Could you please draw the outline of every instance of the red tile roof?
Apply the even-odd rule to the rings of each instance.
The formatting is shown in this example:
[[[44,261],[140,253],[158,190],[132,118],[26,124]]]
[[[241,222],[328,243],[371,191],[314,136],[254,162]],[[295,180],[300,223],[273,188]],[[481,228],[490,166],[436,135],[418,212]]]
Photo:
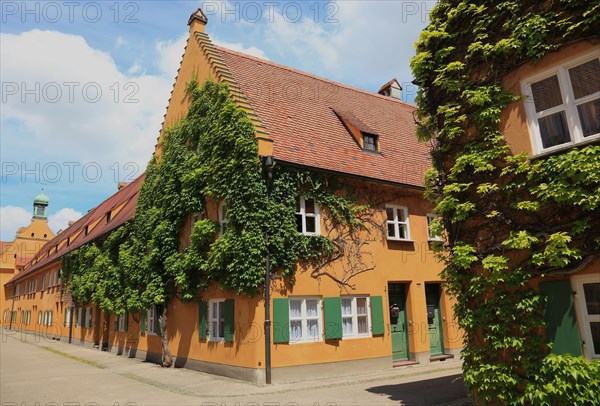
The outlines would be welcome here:
[[[422,187],[425,170],[430,166],[429,145],[418,142],[413,114],[416,107],[396,99],[357,89],[290,68],[223,48],[217,48],[231,73],[274,141],[274,155],[276,160],[304,166],[418,187]],[[357,144],[336,115],[333,109],[351,114],[360,122],[377,134],[381,155],[363,151]]]
[[[119,190],[110,197],[91,210],[84,216],[75,222],[48,242],[44,246],[21,271],[11,279],[8,283],[16,282],[39,269],[55,261],[67,253],[106,234],[134,217],[137,200],[144,175],[142,175],[135,180]],[[112,214],[110,222],[106,222],[106,214],[120,208],[118,212]],[[63,242],[70,237],[70,242],[68,246]],[[56,248],[59,244],[63,244],[57,251]],[[84,233],[88,226],[88,234]]]

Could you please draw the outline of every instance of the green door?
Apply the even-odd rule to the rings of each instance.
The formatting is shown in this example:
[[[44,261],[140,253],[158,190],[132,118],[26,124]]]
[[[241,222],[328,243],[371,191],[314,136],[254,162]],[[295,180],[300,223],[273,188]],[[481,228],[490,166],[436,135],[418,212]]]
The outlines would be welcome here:
[[[440,284],[425,284],[426,298],[426,306],[428,325],[428,332],[430,343],[430,355],[440,355],[444,353],[443,340],[442,324],[440,308]]]
[[[392,342],[392,360],[408,360],[408,336],[406,314],[406,289],[404,284],[388,284],[388,294],[390,309],[390,327]]]
[[[582,356],[581,342],[579,334],[573,302],[572,290],[568,280],[540,282],[540,291],[547,299],[545,310],[546,332],[547,340],[552,343],[552,347],[551,352],[555,354],[571,354],[575,356]]]

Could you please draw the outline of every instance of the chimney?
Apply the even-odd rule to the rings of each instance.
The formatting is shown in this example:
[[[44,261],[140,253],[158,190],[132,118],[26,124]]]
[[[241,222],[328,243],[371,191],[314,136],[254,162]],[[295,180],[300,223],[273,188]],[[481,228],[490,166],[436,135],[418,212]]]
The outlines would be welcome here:
[[[396,99],[401,99],[401,93],[402,87],[396,78],[394,78],[382,86],[378,92],[379,94]]]
[[[118,190],[121,190],[122,189],[128,185],[129,185],[129,182],[118,182]]]
[[[190,26],[190,33],[197,32],[205,32],[205,27],[208,22],[207,16],[204,13],[199,7],[197,10],[192,13],[188,21],[188,25]]]

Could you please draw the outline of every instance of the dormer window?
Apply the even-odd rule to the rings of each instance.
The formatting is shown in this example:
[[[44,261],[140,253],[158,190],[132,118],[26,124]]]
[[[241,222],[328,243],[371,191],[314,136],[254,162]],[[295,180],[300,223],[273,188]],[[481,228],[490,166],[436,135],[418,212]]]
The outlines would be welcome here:
[[[85,228],[85,235],[87,236],[89,232],[89,225],[86,225]]]
[[[592,139],[600,138],[600,69],[600,60],[595,52],[549,70],[522,83],[522,91],[525,98],[525,106],[534,154],[551,151],[577,144],[586,142]]]
[[[377,152],[378,150],[377,136],[373,134],[363,133],[363,149],[366,151],[373,151]]]
[[[111,213],[110,211],[106,213],[106,223],[110,223],[112,216],[112,211]]]

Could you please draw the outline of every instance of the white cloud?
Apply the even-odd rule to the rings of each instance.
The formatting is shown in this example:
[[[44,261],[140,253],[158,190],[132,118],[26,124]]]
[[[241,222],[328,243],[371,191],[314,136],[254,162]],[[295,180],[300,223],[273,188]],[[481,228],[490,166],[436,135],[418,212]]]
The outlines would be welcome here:
[[[48,223],[53,232],[57,233],[61,230],[65,230],[68,226],[68,221],[75,221],[82,217],[82,213],[71,208],[64,208],[53,214],[48,216]]]
[[[175,40],[165,41],[156,41],[156,50],[159,57],[158,61],[158,65],[163,75],[174,82],[174,80],[177,75],[177,71],[179,68],[185,48],[189,33],[185,32]]]
[[[225,48],[240,52],[246,54],[254,56],[265,60],[269,60],[265,52],[261,49],[253,46],[249,47],[245,47],[242,43],[236,42],[236,43],[221,41],[217,39],[212,39],[215,44]]]
[[[109,54],[93,48],[80,36],[51,31],[33,30],[16,35],[1,33],[0,63],[3,91],[2,122],[3,126],[14,120],[33,138],[30,142],[47,157],[57,161],[99,162],[104,168],[114,163],[136,162],[143,169],[151,155],[161,125],[173,79],[161,76],[135,75],[121,72]]]
[[[21,207],[13,206],[4,206],[0,208],[0,229],[1,239],[4,241],[12,241],[14,238],[17,230],[22,227],[29,225],[32,217],[32,213]]]
[[[119,48],[123,47],[123,46],[128,44],[128,41],[124,38],[122,36],[118,36],[115,41],[115,48]]]

